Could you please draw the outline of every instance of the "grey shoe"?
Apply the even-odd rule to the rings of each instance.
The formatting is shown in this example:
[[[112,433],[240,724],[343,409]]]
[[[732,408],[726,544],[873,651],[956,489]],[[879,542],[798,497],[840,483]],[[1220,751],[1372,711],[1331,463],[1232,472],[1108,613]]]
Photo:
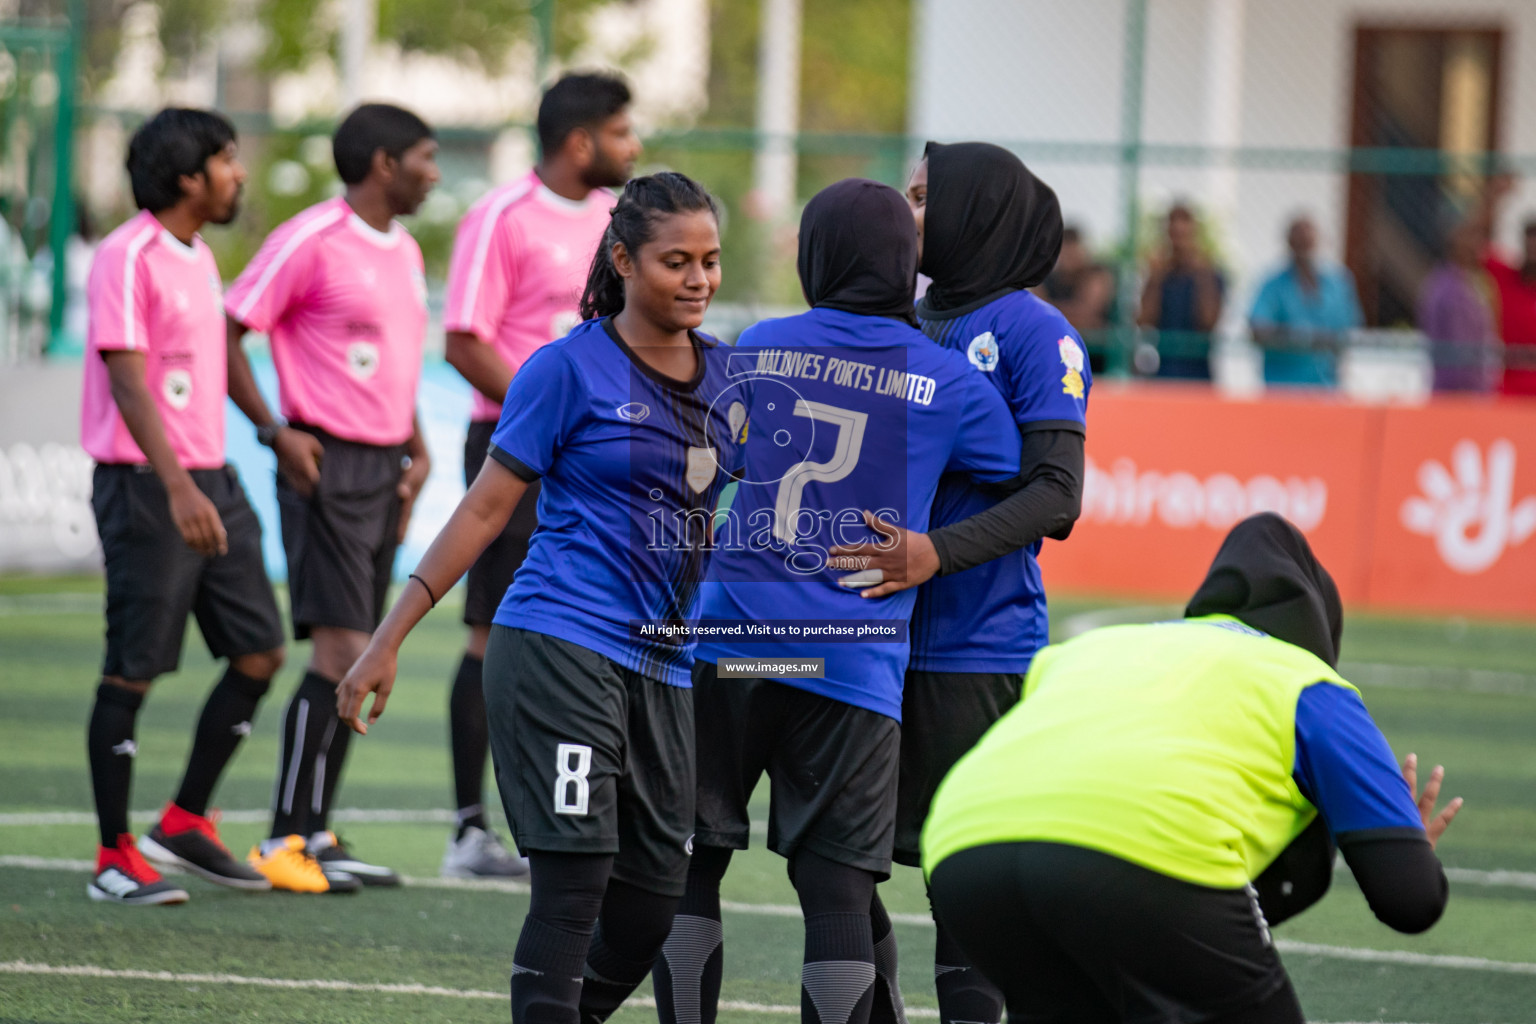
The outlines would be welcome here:
[[[449,837],[440,872],[443,877],[462,878],[509,878],[526,876],[530,870],[527,859],[509,852],[495,832],[469,826],[460,838]]]

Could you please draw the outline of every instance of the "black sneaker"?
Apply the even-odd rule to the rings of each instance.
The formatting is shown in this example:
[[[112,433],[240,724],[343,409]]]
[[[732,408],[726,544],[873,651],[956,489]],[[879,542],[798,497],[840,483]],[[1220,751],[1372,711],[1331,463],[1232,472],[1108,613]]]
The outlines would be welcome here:
[[[353,856],[342,841],[332,831],[317,832],[308,839],[307,851],[314,856],[329,878],[334,871],[352,876],[365,887],[394,887],[402,884],[400,877],[392,870],[387,867],[362,861]]]
[[[88,895],[92,900],[133,905],[155,905],[184,903],[189,899],[184,889],[163,880],[157,872],[147,864],[136,847],[134,836],[121,834],[114,848],[100,847],[98,855],[97,872],[88,886]]]
[[[217,884],[243,890],[267,890],[273,887],[268,879],[249,865],[234,858],[218,837],[214,822],[210,818],[191,814],[172,804],[167,809],[161,820],[139,844],[139,848],[147,859],[162,866],[179,867]]]

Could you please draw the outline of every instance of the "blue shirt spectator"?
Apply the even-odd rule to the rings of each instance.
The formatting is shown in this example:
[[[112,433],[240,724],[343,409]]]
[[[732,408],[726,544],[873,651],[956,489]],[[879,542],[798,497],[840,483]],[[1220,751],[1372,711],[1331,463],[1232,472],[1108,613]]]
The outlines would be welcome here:
[[[1255,338],[1264,347],[1264,378],[1269,385],[1334,386],[1337,380],[1336,351],[1345,333],[1362,325],[1363,319],[1352,274],[1340,265],[1319,265],[1315,257],[1318,230],[1308,217],[1294,219],[1287,232],[1287,243],[1292,253],[1290,262],[1263,282],[1249,315]]]
[[[1140,327],[1157,329],[1157,377],[1199,380],[1210,380],[1209,353],[1211,334],[1220,318],[1225,292],[1225,278],[1211,263],[1200,243],[1198,226],[1193,212],[1187,205],[1175,204],[1167,214],[1167,244],[1154,258],[1148,270],[1137,321]]]

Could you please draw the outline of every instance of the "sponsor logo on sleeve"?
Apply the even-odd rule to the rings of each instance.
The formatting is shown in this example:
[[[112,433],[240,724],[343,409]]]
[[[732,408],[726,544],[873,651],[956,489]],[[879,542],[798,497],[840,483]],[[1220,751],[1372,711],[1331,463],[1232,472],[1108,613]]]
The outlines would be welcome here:
[[[1083,350],[1073,338],[1063,337],[1057,342],[1062,363],[1066,368],[1066,372],[1062,378],[1063,393],[1078,399],[1085,398],[1085,384],[1082,374],[1085,364]]]

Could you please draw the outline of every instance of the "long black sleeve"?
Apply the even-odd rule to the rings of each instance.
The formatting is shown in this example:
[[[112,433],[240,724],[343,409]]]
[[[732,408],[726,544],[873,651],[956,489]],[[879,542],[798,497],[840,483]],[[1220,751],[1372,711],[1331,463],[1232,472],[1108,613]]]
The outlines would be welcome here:
[[[1408,829],[1374,829],[1338,835],[1339,848],[1375,916],[1383,923],[1400,932],[1417,933],[1425,931],[1440,919],[1449,898],[1448,882],[1434,849],[1422,833],[1414,834]]]
[[[1057,428],[1054,424],[1044,429],[1031,429],[1022,434],[1021,474],[1013,484],[1019,488],[990,508],[971,517],[931,531],[928,536],[938,554],[941,575],[962,571],[1018,550],[1045,537],[1064,541],[1080,513],[1085,461],[1083,433],[1078,429]]]

